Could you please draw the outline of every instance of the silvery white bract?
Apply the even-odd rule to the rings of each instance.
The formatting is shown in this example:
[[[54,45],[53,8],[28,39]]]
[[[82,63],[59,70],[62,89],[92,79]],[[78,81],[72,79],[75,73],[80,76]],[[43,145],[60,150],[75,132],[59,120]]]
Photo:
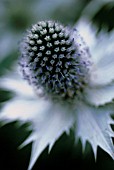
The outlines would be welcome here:
[[[33,132],[30,136],[21,146],[22,147],[33,141],[31,157],[29,166],[27,170],[31,170],[37,159],[43,150],[49,145],[49,150],[51,149],[55,142],[64,132],[68,133],[70,128],[74,127],[75,133],[75,138],[81,138],[82,144],[84,148],[87,140],[91,143],[94,153],[96,158],[97,147],[100,146],[104,150],[114,159],[114,150],[113,143],[111,137],[114,137],[114,133],[109,125],[114,123],[110,115],[114,113],[114,105],[113,101],[114,97],[114,40],[114,31],[107,35],[105,32],[101,32],[97,37],[96,34],[96,30],[88,21],[84,20],[80,20],[76,27],[87,44],[90,50],[92,61],[92,65],[90,69],[89,81],[85,87],[84,85],[83,93],[81,94],[81,98],[77,98],[73,100],[73,104],[67,104],[63,101],[61,105],[59,101],[60,100],[52,102],[46,95],[46,99],[35,94],[33,88],[30,86],[16,74],[10,74],[5,77],[1,78],[1,87],[5,88],[14,92],[15,92],[15,97],[4,104],[1,113],[1,120],[12,121],[17,119],[23,121],[31,121],[32,123]]]

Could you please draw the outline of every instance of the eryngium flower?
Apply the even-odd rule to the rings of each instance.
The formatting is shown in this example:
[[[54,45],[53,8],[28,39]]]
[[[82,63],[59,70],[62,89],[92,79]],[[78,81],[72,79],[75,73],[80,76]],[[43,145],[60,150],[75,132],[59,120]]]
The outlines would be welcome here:
[[[41,94],[54,99],[61,99],[65,101],[79,96],[79,93],[81,93],[88,82],[90,62],[90,57],[89,50],[81,37],[76,29],[70,30],[69,28],[65,27],[58,23],[50,21],[42,21],[32,26],[32,27],[28,32],[21,45],[21,56],[19,61],[24,78],[27,79],[30,84],[35,88],[36,92],[43,93]]]
[[[99,146],[103,149],[114,159],[114,149],[111,137],[114,136],[114,133],[109,125],[114,123],[113,119],[112,121],[110,114],[114,113],[114,101],[113,103],[114,95],[114,50],[113,46],[114,42],[114,35],[113,31],[110,35],[102,32],[96,39],[95,32],[95,27],[93,30],[88,22],[82,20],[77,26],[89,46],[89,50],[77,30],[62,26],[61,24],[51,21],[39,22],[33,26],[26,34],[21,44],[20,53],[21,51],[21,56],[19,60],[20,69],[24,78],[30,83],[27,86],[26,81],[19,79],[16,73],[12,78],[9,74],[9,78],[1,78],[1,86],[16,92],[16,97],[5,104],[3,108],[2,107],[1,119],[6,119],[13,120],[17,119],[25,121],[31,121],[33,131],[29,138],[22,144],[22,147],[33,141],[32,150],[30,163],[28,169],[31,170],[38,157],[45,148],[45,147],[49,145],[49,150],[51,149],[55,142],[64,132],[68,133],[70,128],[74,129],[75,138],[81,138],[83,148],[88,140],[92,146],[96,158],[97,146]]]

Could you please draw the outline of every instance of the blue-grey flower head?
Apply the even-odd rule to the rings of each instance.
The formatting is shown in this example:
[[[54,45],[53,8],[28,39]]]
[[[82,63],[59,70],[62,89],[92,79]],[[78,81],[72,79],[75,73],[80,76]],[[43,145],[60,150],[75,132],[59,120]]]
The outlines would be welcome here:
[[[78,96],[82,92],[84,87],[88,82],[90,62],[90,56],[89,51],[86,45],[76,29],[71,29],[60,24],[56,22],[50,21],[42,21],[32,26],[32,27],[27,33],[21,44],[20,52],[21,50],[21,56],[19,62],[24,78],[27,79],[30,84],[35,88],[37,93],[43,94],[52,98],[57,98],[65,100],[74,98]]]

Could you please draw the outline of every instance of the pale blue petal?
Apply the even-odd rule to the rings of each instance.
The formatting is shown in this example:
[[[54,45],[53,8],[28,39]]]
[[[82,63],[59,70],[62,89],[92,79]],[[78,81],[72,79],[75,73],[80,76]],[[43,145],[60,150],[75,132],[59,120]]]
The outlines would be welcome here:
[[[76,27],[79,31],[84,40],[89,48],[91,56],[91,59],[93,64],[90,75],[90,83],[95,86],[98,85],[105,85],[113,81],[114,79],[114,31],[109,34],[103,31],[96,35],[97,30],[95,26],[93,26],[91,22],[88,20],[82,17],[76,25]]]
[[[85,88],[84,92],[84,96],[85,100],[91,104],[96,106],[103,105],[107,103],[112,102],[112,101],[114,98],[114,83],[111,85],[109,85],[101,87],[93,88],[89,87]]]
[[[35,98],[35,94],[33,88],[29,85],[28,84],[28,83],[21,78],[18,74],[15,75],[10,73],[10,74],[7,75],[7,76],[0,78],[0,88],[2,88],[13,92],[19,96],[28,97],[28,98],[33,97]]]
[[[76,28],[79,32],[80,34],[83,38],[85,42],[89,48],[89,49],[92,54],[92,51],[94,48],[96,44],[97,39],[96,34],[97,30],[96,27],[93,27],[92,23],[88,20],[85,18],[81,18],[78,22],[75,27],[76,27]]]
[[[14,120],[31,121],[35,119],[35,117],[39,115],[40,112],[40,114],[45,111],[47,111],[45,110],[49,107],[49,103],[47,101],[39,99],[35,100],[37,99],[26,99],[18,97],[16,97],[12,99],[4,103],[4,104],[0,112],[0,119],[3,120],[13,121]]]
[[[81,139],[83,145],[83,143],[85,144],[87,140],[90,143],[93,149],[95,157],[96,157],[97,147],[99,146],[105,151],[114,159],[114,147],[111,136],[114,136],[114,132],[112,132],[110,125],[110,119],[111,119],[110,115],[110,111],[104,107],[105,108],[96,108],[85,105],[82,103],[81,102],[77,111],[77,120],[76,133],[76,137],[82,138]],[[114,125],[114,122],[113,123]]]
[[[102,43],[102,47],[100,44],[100,50],[99,47],[97,47],[96,52],[96,56],[99,56],[97,61],[93,66],[92,71],[91,69],[90,84],[91,84],[95,86],[98,85],[105,85],[112,82],[114,79],[114,34],[113,36],[113,40],[111,37],[110,40],[105,34],[104,38],[106,36],[105,41],[103,38],[103,41],[107,43],[106,44],[101,42]],[[109,44],[107,44],[108,41]]]
[[[32,151],[30,164],[28,169],[31,169],[34,164],[42,151],[46,148],[45,147],[49,145],[49,150],[51,149],[56,140],[60,137],[62,133],[67,132],[68,134],[69,130],[69,129],[72,125],[74,121],[73,116],[70,109],[65,106],[63,107],[58,105],[54,105],[50,102],[45,100],[37,99],[26,99],[19,97],[17,97],[5,103],[1,111],[0,115],[0,119],[5,121],[6,123],[11,121],[18,120],[24,121],[29,121],[32,123],[33,131],[32,135],[18,148],[21,148],[28,144],[28,143],[33,141]]]
[[[47,111],[43,113],[35,119],[33,123],[34,127],[34,132],[35,138],[33,142],[32,149],[31,157],[29,166],[28,170],[31,170],[37,159],[43,150],[49,145],[49,151],[53,145],[58,138],[63,134],[61,133],[68,132],[70,128],[75,120],[73,119],[74,117],[72,114],[70,109],[68,108],[66,108],[66,109],[56,105],[57,106],[53,106],[48,109],[47,110]]]
[[[96,60],[94,59],[93,71],[92,69],[91,74],[91,78],[90,80],[92,85],[105,85],[113,81],[114,79],[114,31],[109,34],[105,33],[106,32],[101,32],[99,36],[98,35],[96,45],[93,49],[92,54],[93,55],[96,57]]]
[[[103,36],[107,33],[103,34],[103,33],[98,36],[97,34],[96,36],[97,31],[97,27],[96,29],[95,25],[92,24],[91,21],[86,18],[84,18],[82,17],[76,25],[75,27],[77,28],[80,34],[83,38],[86,44],[89,49],[92,63],[94,64],[93,66],[95,65],[96,68],[96,65],[100,59],[101,58],[102,58],[104,50],[103,45],[105,44],[102,42]]]

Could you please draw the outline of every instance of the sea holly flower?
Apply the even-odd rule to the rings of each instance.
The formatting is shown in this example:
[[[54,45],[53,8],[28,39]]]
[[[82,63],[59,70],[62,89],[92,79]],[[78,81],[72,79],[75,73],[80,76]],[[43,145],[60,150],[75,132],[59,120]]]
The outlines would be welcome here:
[[[20,46],[20,51],[21,55],[19,59],[19,67],[23,77],[25,80],[20,79],[17,75],[9,76],[1,79],[1,86],[16,92],[16,97],[5,103],[2,109],[1,119],[6,120],[13,120],[18,119],[24,121],[31,121],[33,131],[29,138],[20,146],[22,147],[33,141],[30,163],[28,169],[31,170],[34,164],[39,156],[48,144],[50,151],[55,142],[64,132],[68,133],[70,128],[74,128],[75,139],[80,138],[82,142],[83,147],[85,147],[86,141],[89,141],[93,149],[96,158],[97,147],[99,146],[109,154],[114,160],[114,149],[112,139],[114,135],[110,125],[114,123],[110,115],[114,113],[114,105],[113,101],[114,97],[114,59],[113,52],[114,54],[113,42],[114,35],[113,31],[110,35],[102,32],[99,36],[95,37],[95,28],[92,28],[88,22],[81,21],[76,25],[82,35],[80,35],[76,28],[72,28],[66,27],[57,22],[51,21],[41,21],[31,27],[27,32]]]

